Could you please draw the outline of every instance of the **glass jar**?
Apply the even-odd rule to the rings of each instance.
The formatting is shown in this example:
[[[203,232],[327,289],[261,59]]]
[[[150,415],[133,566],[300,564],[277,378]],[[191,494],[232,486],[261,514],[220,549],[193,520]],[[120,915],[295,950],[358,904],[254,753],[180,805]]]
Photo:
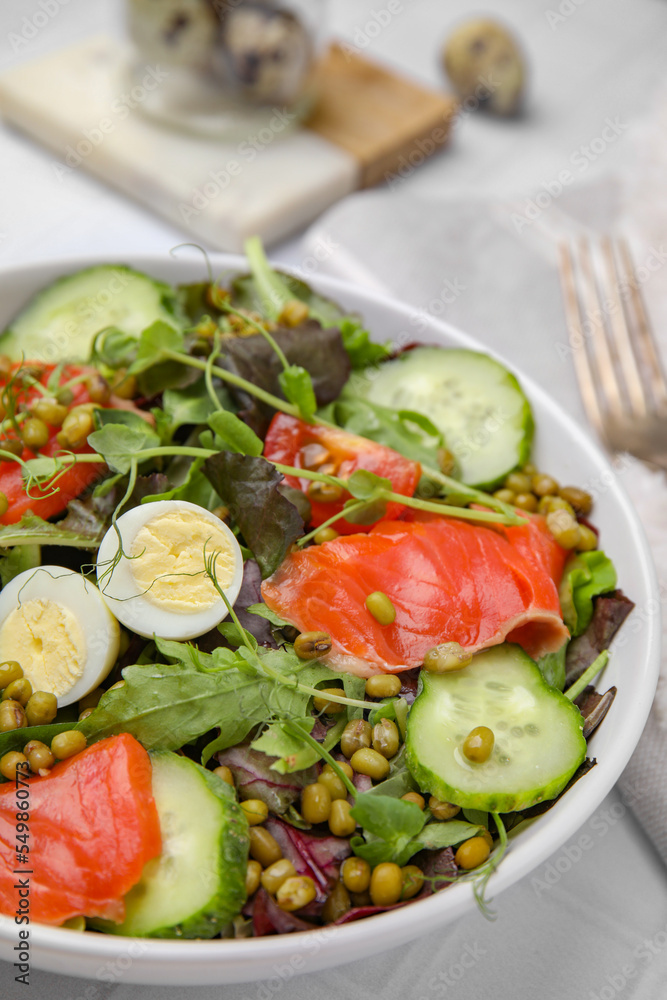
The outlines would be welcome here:
[[[140,106],[144,113],[165,124],[200,134],[229,138],[265,124],[277,111],[288,112],[290,123],[296,123],[308,113],[315,98],[312,69],[325,34],[325,0],[126,0],[129,34],[134,47],[131,65],[133,84],[139,87],[151,71],[156,82],[152,89],[144,88],[146,95]]]

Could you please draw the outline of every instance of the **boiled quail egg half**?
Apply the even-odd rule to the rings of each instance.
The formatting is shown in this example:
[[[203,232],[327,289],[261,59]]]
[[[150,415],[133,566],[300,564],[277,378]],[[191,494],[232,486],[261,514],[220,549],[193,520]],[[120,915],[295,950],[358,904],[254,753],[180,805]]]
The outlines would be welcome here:
[[[118,656],[120,632],[117,620],[110,612],[97,587],[81,574],[61,566],[46,565],[17,574],[0,592],[0,662],[17,661],[34,690],[54,693],[60,708],[77,701],[99,685],[109,673]]]
[[[243,557],[234,534],[219,518],[204,508],[186,501],[167,500],[152,502],[133,508],[120,516],[104,537],[98,553],[97,570],[98,587],[108,608],[121,623],[139,635],[175,640],[185,640],[198,637],[216,626],[228,613],[228,608],[207,572],[206,565],[214,569],[215,580],[231,606],[238,597],[243,575]]]

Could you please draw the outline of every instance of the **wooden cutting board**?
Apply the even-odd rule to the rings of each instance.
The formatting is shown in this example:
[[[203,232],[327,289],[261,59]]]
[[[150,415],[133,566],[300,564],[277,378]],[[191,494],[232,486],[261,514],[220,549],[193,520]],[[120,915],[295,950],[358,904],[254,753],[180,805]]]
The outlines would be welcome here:
[[[125,47],[109,37],[95,37],[36,61],[24,64],[0,76],[0,111],[8,122],[42,142],[53,152],[52,169],[64,183],[75,170],[85,169],[179,226],[214,249],[238,251],[248,236],[258,233],[268,245],[302,228],[337,200],[356,189],[389,180],[396,171],[407,177],[422,161],[446,143],[455,109],[455,100],[400,77],[387,68],[366,60],[348,46],[333,44],[316,68],[320,97],[306,126],[290,131],[276,118],[271,141],[225,142],[174,132],[150,121],[132,101],[126,77],[127,53]]]

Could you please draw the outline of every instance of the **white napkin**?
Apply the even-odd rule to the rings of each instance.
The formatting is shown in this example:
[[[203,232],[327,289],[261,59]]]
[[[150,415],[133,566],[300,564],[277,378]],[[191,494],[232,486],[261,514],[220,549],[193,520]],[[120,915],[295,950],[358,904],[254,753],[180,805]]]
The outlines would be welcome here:
[[[630,237],[642,289],[667,369],[667,200],[664,184],[667,163],[667,93],[647,124],[639,126],[627,144],[627,156],[614,174],[599,175],[587,183],[566,187],[552,198],[536,196],[545,189],[510,203],[449,199],[423,200],[385,189],[354,195],[328,213],[311,229],[305,240],[306,252],[314,255],[318,247],[328,246],[321,269],[357,282],[370,274],[373,285],[467,331],[512,359],[547,390],[572,414],[585,422],[569,349],[557,269],[556,240],[565,235],[622,232]],[[645,733],[619,784],[639,820],[667,864],[667,660],[665,656],[658,692]],[[648,536],[658,572],[663,613],[664,646],[667,650],[667,477],[626,455],[616,460],[619,475],[634,502]]]

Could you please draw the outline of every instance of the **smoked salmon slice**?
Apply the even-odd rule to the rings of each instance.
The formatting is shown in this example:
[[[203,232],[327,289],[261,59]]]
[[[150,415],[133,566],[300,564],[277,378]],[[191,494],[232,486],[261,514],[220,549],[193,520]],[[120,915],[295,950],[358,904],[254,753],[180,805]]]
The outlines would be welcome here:
[[[28,911],[30,921],[57,925],[76,915],[96,916],[121,922],[125,912],[123,897],[140,879],[144,865],[161,852],[161,835],[158,814],[152,792],[152,769],[148,753],[130,734],[122,734],[104,739],[72,757],[56,764],[48,775],[28,777],[26,785],[8,782],[0,787],[0,913],[19,918]],[[25,835],[17,822],[17,800],[29,816]],[[17,884],[22,878],[26,887],[21,891]]]
[[[325,631],[331,635],[333,646],[326,662],[333,667],[366,676],[379,671],[397,672],[421,665],[426,652],[439,642],[454,641],[473,652],[507,641],[519,643],[533,659],[558,650],[570,636],[562,620],[557,588],[567,554],[552,538],[541,516],[527,517],[525,525],[513,527],[482,526],[435,515],[419,514],[409,520],[379,522],[368,534],[347,536],[291,554],[262,586],[262,596],[268,607],[302,631]],[[364,606],[366,597],[377,590],[386,593],[396,609],[395,623],[382,627]]]

